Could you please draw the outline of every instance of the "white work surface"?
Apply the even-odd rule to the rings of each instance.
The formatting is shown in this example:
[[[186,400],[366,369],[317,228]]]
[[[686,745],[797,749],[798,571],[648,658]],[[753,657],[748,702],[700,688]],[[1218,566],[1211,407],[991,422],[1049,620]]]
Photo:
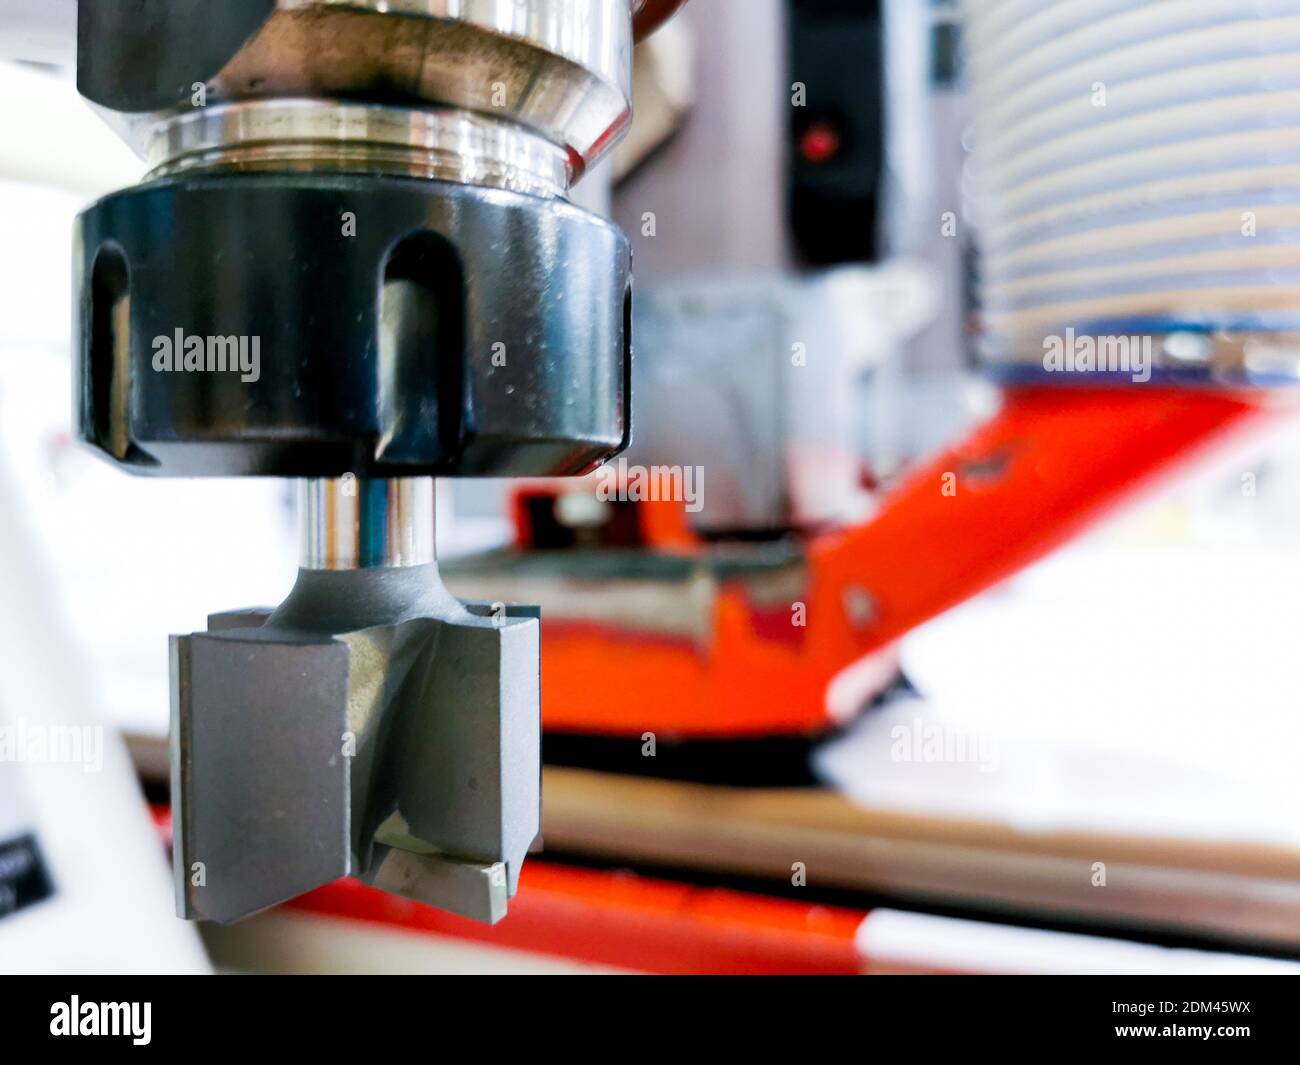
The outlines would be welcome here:
[[[1300,743],[1300,657],[1296,650],[1300,573],[1300,433],[1289,425],[1246,443],[1030,569],[915,631],[902,644],[903,667],[919,695],[894,701],[823,752],[820,767],[840,788],[868,805],[1003,821],[1034,831],[1074,829],[1300,845],[1300,778],[1294,768]]]

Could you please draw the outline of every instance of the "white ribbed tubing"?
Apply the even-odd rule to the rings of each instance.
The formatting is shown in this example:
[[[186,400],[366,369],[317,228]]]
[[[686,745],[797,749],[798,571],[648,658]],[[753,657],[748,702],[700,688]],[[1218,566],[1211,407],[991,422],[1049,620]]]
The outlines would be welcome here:
[[[967,0],[967,58],[973,105],[973,149],[968,208],[979,229],[981,298],[986,351],[995,357],[1031,359],[1041,355],[1041,338],[1070,326],[1089,332],[1300,332],[1300,0]]]

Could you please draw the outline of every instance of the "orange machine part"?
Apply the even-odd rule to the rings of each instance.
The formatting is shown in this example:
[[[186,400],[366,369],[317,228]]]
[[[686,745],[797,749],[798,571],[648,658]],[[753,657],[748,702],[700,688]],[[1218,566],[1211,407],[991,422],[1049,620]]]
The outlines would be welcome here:
[[[794,603],[780,625],[749,601],[740,580],[722,585],[711,632],[706,644],[548,616],[543,635],[543,716],[546,730],[636,737],[647,731],[683,739],[819,732],[830,723],[827,696],[833,678],[865,656],[884,651],[905,632],[1036,560],[1226,435],[1266,416],[1264,407],[1249,395],[1197,389],[1038,387],[1010,390],[999,413],[956,446],[916,469],[884,502],[870,523],[809,539],[805,626],[793,626]],[[646,508],[661,512],[671,504],[653,503]],[[658,522],[675,529],[680,518]]]
[[[371,888],[352,880],[340,880],[286,903],[287,909],[373,923],[418,934],[442,936],[637,971],[664,974],[857,974],[864,968],[854,939],[867,911],[817,905],[719,888],[704,888],[626,873],[579,869],[531,859],[523,868],[519,893],[511,902],[509,917],[496,926],[485,925]]]
[[[505,920],[494,926],[464,918],[343,878],[287,902],[280,908],[342,920],[367,922],[415,934],[443,936],[629,970],[665,974],[807,974],[850,975],[864,971],[856,937],[868,911],[771,897],[727,888],[704,887],[647,877],[629,872],[582,869],[532,858],[523,867],[519,891]],[[154,805],[149,809],[164,844],[170,848],[172,825],[170,806]]]

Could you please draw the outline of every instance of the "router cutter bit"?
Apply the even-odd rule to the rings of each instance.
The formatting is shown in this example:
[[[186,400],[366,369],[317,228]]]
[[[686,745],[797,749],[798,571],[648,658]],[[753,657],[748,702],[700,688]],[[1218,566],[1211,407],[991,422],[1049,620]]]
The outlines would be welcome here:
[[[185,915],[229,921],[330,880],[352,873],[379,887],[489,922],[501,919],[539,825],[539,623],[536,609],[459,602],[441,583],[435,561],[433,484],[429,478],[362,480],[352,478],[307,480],[301,488],[301,566],[295,586],[280,608],[212,615],[208,632],[173,638],[172,774],[178,804],[173,842],[179,907]]]
[[[78,218],[76,420],[80,437],[116,464],[139,475],[301,477],[302,562],[296,585],[280,608],[213,614],[206,632],[172,638],[172,799],[178,912],[187,918],[233,921],[344,875],[474,918],[502,917],[540,823],[539,621],[536,610],[457,601],[440,582],[434,554],[433,477],[581,475],[620,451],[630,439],[630,253],[617,228],[567,202],[569,186],[621,137],[629,121],[632,19],[653,7],[629,0],[80,0],[78,88],[151,164],[144,183],[97,201]]]

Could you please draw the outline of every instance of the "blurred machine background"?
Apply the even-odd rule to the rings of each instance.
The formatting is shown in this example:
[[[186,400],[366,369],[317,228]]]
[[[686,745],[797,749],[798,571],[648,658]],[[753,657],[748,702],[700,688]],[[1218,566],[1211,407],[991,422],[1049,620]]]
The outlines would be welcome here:
[[[543,605],[543,848],[530,859],[509,918],[490,928],[343,880],[229,928],[174,919],[165,873],[169,634],[202,629],[209,608],[283,600],[297,564],[292,494],[284,481],[160,481],[122,477],[77,445],[71,427],[71,222],[86,203],[144,171],[77,96],[69,74],[75,4],[17,4],[0,41],[1,92],[0,419],[0,726],[0,969],[302,971],[1001,972],[1300,971],[1300,801],[1290,756],[1300,739],[1288,621],[1300,566],[1300,431],[1279,388],[1266,405],[1227,390],[1293,378],[1290,182],[1300,4],[1198,4],[1195,20],[1159,22],[1168,4],[1006,0],[969,11],[939,0],[696,0],[636,52],[636,117],[627,140],[575,190],[575,200],[616,220],[634,249],[634,444],[603,479],[439,482],[439,556],[459,597]],[[1163,378],[1148,385],[1022,387],[1041,338],[1060,323],[1155,336]],[[34,726],[76,731],[77,757],[21,754]],[[1203,220],[1217,215],[1235,233],[1246,210],[1263,219],[1260,242],[1238,249]],[[639,498],[635,477],[662,466],[675,499]],[[1189,78],[1200,85],[1208,118],[1179,120]],[[1028,97],[998,96],[1021,63]],[[1113,188],[1088,174],[1114,156]]]

